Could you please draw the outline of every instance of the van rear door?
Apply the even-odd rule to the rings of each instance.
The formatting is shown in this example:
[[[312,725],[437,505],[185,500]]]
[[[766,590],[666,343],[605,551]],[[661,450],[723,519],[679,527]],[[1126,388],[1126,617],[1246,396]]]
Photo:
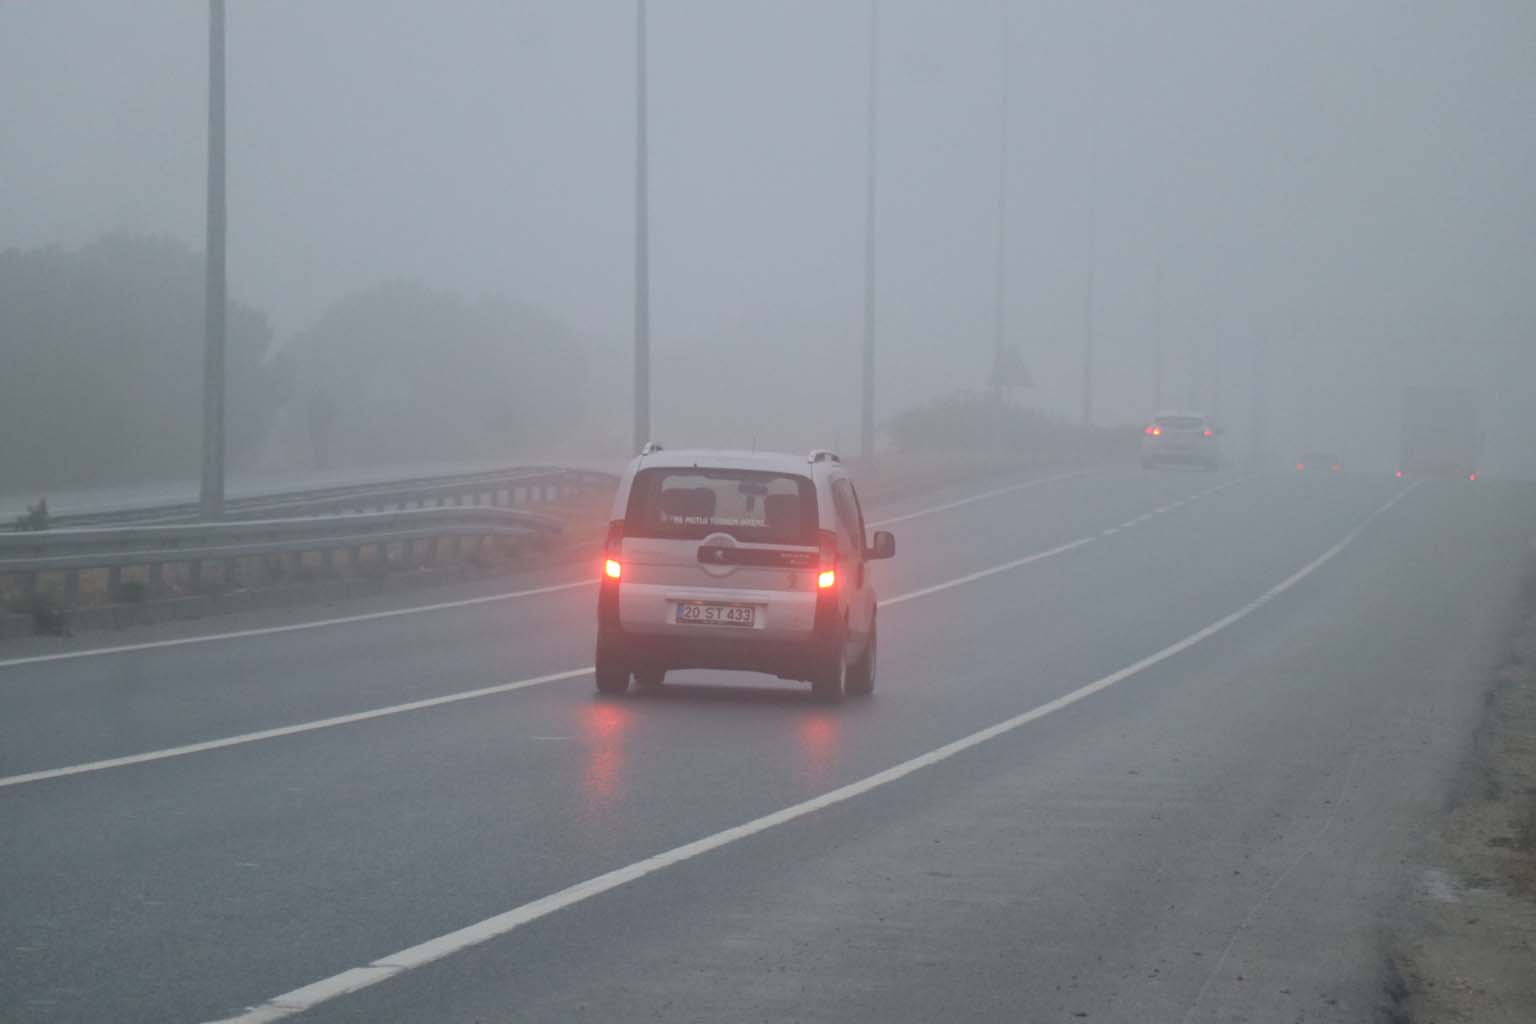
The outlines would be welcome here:
[[[816,488],[809,477],[788,473],[732,468],[650,467],[635,474],[625,515],[622,549],[626,582],[692,588],[783,590],[814,590],[818,551]]]

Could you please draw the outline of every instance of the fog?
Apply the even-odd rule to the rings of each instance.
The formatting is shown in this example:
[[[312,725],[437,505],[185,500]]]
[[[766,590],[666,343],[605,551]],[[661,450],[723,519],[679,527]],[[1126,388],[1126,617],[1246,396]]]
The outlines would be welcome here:
[[[986,381],[992,358],[1002,62],[1008,60],[1006,332],[1034,379],[1016,401],[1066,418],[1080,417],[1085,339],[1094,343],[1095,424],[1139,424],[1155,410],[1156,351],[1164,352],[1163,406],[1202,408],[1230,428],[1229,455],[1288,459],[1305,447],[1330,447],[1361,468],[1390,469],[1404,385],[1453,381],[1479,389],[1489,473],[1536,476],[1536,425],[1527,407],[1536,361],[1536,8],[1524,0],[1462,2],[1120,3],[879,0],[877,251],[878,418]],[[266,350],[278,410],[250,431],[251,466],[308,463],[319,337],[363,295],[407,296],[538,340],[547,358],[531,382],[484,354],[498,327],[465,328],[455,348],[424,314],[416,334],[381,331],[396,348],[416,343],[468,375],[492,373],[547,425],[507,441],[507,457],[606,455],[628,450],[633,300],[635,3],[617,0],[498,2],[230,0],[228,18],[229,287]],[[651,0],[649,7],[653,435],[672,444],[857,447],[863,314],[867,4],[859,0]],[[14,262],[43,247],[82,251],[106,236],[154,236],[200,254],[204,233],[207,5],[197,0],[9,0],[0,9],[0,246]],[[62,346],[3,366],[0,407],[33,389],[35,374],[73,382],[81,405],[108,384],[82,370],[91,350]],[[428,396],[403,376],[403,415],[437,423],[454,416],[451,379]],[[0,349],[52,329],[18,322],[0,307]],[[7,450],[43,435],[35,420],[6,420]],[[467,456],[500,455],[493,439],[448,434]],[[442,456],[421,444],[405,452],[355,452],[357,460]],[[45,417],[49,438],[71,436],[71,409]],[[185,363],[197,373],[200,339],[192,330]],[[329,381],[351,372],[332,357]]]

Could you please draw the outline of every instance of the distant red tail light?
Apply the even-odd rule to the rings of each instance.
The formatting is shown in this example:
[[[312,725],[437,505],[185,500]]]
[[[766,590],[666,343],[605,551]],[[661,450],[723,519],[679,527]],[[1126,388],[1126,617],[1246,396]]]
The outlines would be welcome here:
[[[1305,470],[1305,464],[1300,462],[1296,463],[1296,468],[1299,472]]]
[[[1335,464],[1331,466],[1331,471],[1341,471],[1341,464]]]
[[[1404,475],[1403,471],[1399,469],[1396,471],[1395,476],[1398,478],[1402,478]]]
[[[1148,436],[1160,436],[1162,432],[1160,426],[1156,425],[1149,425],[1144,429],[1144,433]]]
[[[1206,428],[1203,432],[1203,436],[1208,437],[1214,437],[1214,431],[1210,428]]]
[[[1474,482],[1478,479],[1478,475],[1475,471],[1469,474],[1468,480]]]

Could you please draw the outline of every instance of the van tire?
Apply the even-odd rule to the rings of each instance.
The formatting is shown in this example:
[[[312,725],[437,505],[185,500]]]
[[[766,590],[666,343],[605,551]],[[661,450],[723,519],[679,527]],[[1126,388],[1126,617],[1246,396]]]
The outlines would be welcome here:
[[[597,652],[594,675],[598,692],[607,695],[622,695],[628,690],[631,672],[627,660],[615,653],[601,650]]]
[[[837,653],[831,657],[812,682],[812,693],[815,698],[827,703],[838,703],[843,699],[847,674],[846,646],[839,642]]]
[[[877,662],[877,623],[871,622],[870,634],[864,651],[858,660],[848,670],[845,682],[845,693],[854,696],[870,696],[874,691]]]

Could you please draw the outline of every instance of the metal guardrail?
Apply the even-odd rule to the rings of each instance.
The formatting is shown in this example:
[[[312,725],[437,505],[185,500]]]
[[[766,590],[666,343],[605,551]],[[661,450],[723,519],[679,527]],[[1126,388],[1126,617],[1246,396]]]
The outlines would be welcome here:
[[[243,519],[374,511],[448,505],[481,505],[512,506],[542,503],[616,482],[612,474],[550,466],[531,466],[458,474],[305,489],[233,498],[226,502],[226,519]],[[50,525],[57,528],[195,522],[200,508],[192,501],[166,504],[50,515]]]
[[[612,484],[613,476],[589,471],[541,467],[335,488],[245,499],[242,520],[207,523],[167,523],[151,517],[183,514],[179,506],[57,517],[48,530],[0,532],[0,577],[19,578],[24,593],[36,593],[42,574],[62,574],[65,604],[78,605],[81,571],[106,569],[108,594],[120,594],[123,569],[142,566],[147,570],[147,597],[164,593],[166,565],[185,565],[191,590],[202,587],[204,564],[219,563],[224,586],[237,581],[243,560],[257,559],[272,578],[302,567],[304,555],[318,552],[324,568],[333,568],[336,551],[349,551],[348,565],[359,567],[363,550],[373,548],[375,566],[385,565],[388,548],[399,545],[404,564],[428,564],[438,557],[439,539],[452,538],[457,552],[468,539],[476,552],[485,538],[524,538],[553,535],[564,529],[561,518],[522,507],[506,506],[548,503]],[[138,514],[149,518],[129,525],[80,526],[80,519]],[[311,514],[296,517],[279,514],[296,506]]]

